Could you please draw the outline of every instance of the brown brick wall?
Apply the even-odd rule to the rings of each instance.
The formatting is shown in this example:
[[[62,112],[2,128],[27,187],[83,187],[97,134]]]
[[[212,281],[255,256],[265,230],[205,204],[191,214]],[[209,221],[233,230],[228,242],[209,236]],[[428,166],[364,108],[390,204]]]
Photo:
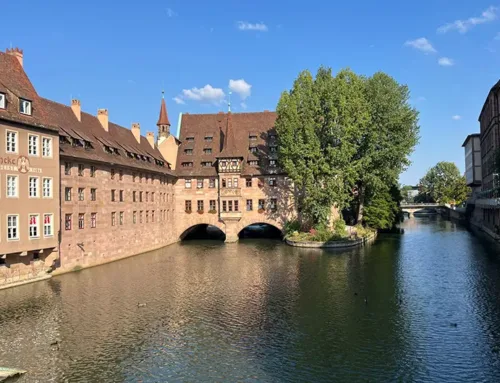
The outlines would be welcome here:
[[[173,179],[168,177],[163,185],[160,180],[160,175],[100,164],[94,164],[83,161],[61,158],[61,223],[62,239],[60,248],[61,258],[61,271],[67,271],[79,267],[87,267],[112,261],[158,248],[172,243],[176,240],[172,228],[174,224],[174,193]],[[72,230],[65,230],[65,214],[72,214]],[[65,187],[72,187],[72,201],[65,201]],[[81,213],[84,213],[84,229],[79,228],[78,220]],[[65,162],[71,163],[71,175],[65,175]],[[91,227],[91,213],[96,213],[96,228]],[[79,201],[78,188],[84,188],[84,201]],[[91,201],[91,188],[96,188],[96,201]],[[83,177],[78,175],[78,164],[84,165]],[[95,177],[90,176],[91,165],[96,165]],[[111,201],[111,190],[115,190],[115,202]],[[123,224],[120,224],[120,211],[124,215]],[[112,215],[115,211],[115,226],[112,225]],[[139,192],[143,193],[143,201],[139,202]],[[136,212],[136,223],[132,223],[134,211]],[[120,202],[120,191],[123,191],[123,202]],[[133,202],[133,191],[136,191],[136,202]],[[111,179],[112,168],[115,172],[114,179]],[[121,181],[119,171],[123,171]],[[149,199],[146,203],[146,193]],[[142,211],[142,224],[140,217]],[[154,223],[152,217],[154,212]],[[148,218],[146,223],[146,213]]]

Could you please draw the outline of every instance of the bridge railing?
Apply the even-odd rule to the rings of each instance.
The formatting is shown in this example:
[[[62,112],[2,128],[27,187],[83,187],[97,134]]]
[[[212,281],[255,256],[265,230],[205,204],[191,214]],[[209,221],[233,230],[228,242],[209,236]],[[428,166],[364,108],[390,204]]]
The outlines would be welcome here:
[[[417,207],[434,207],[441,206],[437,203],[401,203],[400,206],[403,207],[408,207],[412,206]]]
[[[500,188],[493,188],[491,189],[490,189],[477,193],[477,199],[493,199],[500,198]]]

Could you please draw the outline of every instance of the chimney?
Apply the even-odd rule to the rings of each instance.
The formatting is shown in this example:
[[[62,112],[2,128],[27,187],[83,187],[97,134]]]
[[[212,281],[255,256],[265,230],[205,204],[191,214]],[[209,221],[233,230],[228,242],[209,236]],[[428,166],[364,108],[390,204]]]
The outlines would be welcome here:
[[[6,49],[6,53],[15,57],[16,57],[22,68],[23,66],[23,50],[20,49],[16,47],[14,48]]]
[[[98,117],[98,119],[105,131],[109,132],[108,119],[108,110],[106,109],[98,109],[97,119]]]
[[[149,143],[153,149],[155,148],[155,144],[154,133],[152,132],[147,132],[147,133],[146,137]]]
[[[76,117],[79,122],[81,122],[81,105],[80,100],[76,99],[72,99],[71,106],[71,108]]]
[[[140,143],[141,134],[140,131],[140,124],[138,123],[132,123],[132,125],[131,130],[137,142]]]

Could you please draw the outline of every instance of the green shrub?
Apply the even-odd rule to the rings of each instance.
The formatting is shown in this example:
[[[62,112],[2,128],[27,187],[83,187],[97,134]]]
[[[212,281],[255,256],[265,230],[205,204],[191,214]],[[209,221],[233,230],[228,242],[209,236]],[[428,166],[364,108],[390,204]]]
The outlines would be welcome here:
[[[286,222],[284,226],[284,230],[285,234],[290,234],[288,233],[296,232],[300,231],[300,224],[298,220],[292,220],[287,222]]]
[[[333,224],[333,233],[337,236],[341,237],[346,237],[347,235],[346,229],[346,225],[343,219],[342,218],[338,218],[340,219],[335,220]]]

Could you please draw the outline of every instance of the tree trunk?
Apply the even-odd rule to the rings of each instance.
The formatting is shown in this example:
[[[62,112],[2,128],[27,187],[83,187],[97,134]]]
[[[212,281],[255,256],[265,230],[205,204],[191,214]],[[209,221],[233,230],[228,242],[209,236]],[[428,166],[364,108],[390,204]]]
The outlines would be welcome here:
[[[361,223],[363,218],[364,205],[365,191],[363,186],[361,184],[358,189],[358,199],[359,201],[358,206],[357,219],[357,223]]]

